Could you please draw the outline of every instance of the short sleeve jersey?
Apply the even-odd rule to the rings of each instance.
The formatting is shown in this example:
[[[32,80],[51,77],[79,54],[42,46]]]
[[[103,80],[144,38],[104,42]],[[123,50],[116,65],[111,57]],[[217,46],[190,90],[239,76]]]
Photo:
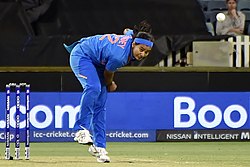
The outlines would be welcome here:
[[[103,35],[97,35],[85,38],[83,38],[78,42],[80,42],[80,46],[83,52],[84,52],[83,56],[89,56],[95,65],[102,67],[105,67],[106,70],[114,72],[115,71],[119,68],[125,66],[128,62],[128,57],[131,55],[132,37],[131,35],[122,35],[110,34],[107,34]]]

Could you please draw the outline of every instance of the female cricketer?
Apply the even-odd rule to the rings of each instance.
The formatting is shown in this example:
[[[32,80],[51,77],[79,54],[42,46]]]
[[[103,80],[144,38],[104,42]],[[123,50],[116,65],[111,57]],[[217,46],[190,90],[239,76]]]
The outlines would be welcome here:
[[[113,79],[115,71],[119,68],[127,65],[130,61],[137,60],[139,61],[148,56],[153,46],[154,37],[151,34],[151,25],[144,21],[142,21],[139,25],[135,26],[133,30],[127,29],[124,30],[124,35],[109,34],[92,36],[81,39],[68,46],[64,44],[64,46],[70,54],[70,66],[83,88],[82,97],[80,103],[80,112],[79,117],[74,126],[76,132],[74,140],[81,144],[86,144],[90,146],[88,151],[94,156],[97,157],[97,162],[110,162],[110,158],[107,156],[108,152],[106,150],[106,110],[105,105],[107,97],[107,92],[112,92],[117,89],[117,85]]]

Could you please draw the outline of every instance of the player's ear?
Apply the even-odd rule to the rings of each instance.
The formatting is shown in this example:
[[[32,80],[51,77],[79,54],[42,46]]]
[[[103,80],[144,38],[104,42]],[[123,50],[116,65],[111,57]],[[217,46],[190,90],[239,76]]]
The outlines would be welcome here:
[[[132,42],[132,48],[134,48],[136,44],[134,43],[136,42]]]

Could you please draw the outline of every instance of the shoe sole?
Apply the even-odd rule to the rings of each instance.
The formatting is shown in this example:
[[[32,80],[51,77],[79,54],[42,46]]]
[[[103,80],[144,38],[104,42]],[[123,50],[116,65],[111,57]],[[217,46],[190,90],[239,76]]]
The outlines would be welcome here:
[[[110,160],[104,160],[106,161],[102,160],[99,160],[97,157],[97,162],[102,163],[110,163]]]
[[[83,143],[79,143],[78,141],[79,144],[84,145],[89,145],[87,146],[93,145],[93,142]]]
[[[90,145],[88,146],[93,145],[93,141],[85,143],[81,143],[76,139],[73,140],[80,144],[85,145]]]

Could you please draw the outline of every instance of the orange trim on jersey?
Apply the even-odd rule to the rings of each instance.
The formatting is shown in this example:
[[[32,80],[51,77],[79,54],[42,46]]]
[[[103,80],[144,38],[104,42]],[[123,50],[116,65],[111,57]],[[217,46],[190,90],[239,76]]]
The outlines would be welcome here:
[[[86,76],[79,74],[77,75],[82,78],[87,79],[87,76]]]

